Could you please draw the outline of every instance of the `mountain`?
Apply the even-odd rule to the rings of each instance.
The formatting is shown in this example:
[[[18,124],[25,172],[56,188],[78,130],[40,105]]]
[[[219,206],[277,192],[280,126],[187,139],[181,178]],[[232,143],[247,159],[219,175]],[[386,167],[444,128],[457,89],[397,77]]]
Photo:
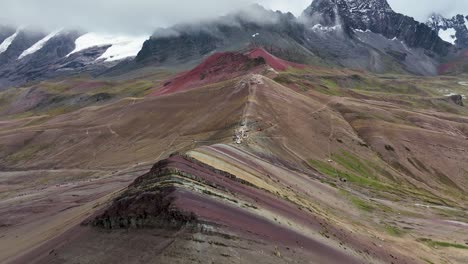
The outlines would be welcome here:
[[[257,5],[214,19],[157,30],[150,38],[68,30],[45,31],[29,28],[0,27],[0,263],[36,263],[40,264],[145,263],[214,263],[297,264],[387,263],[410,264],[445,263],[468,264],[468,163],[467,50],[444,40],[435,28],[393,11],[385,0],[315,0],[300,16],[267,10]],[[447,21],[435,25],[455,26]]]
[[[114,66],[120,61],[134,57],[141,48],[142,44],[146,37],[134,37],[93,33],[85,33],[74,30],[61,30],[53,32],[45,32],[31,28],[19,29],[6,28],[0,30],[0,88],[19,85],[29,82],[84,73],[96,75]]]
[[[394,12],[386,0],[317,0],[305,11],[304,15],[309,18],[315,23],[319,23],[325,26],[332,26],[340,24],[349,35],[354,30],[369,31],[380,34],[389,39],[397,38],[402,41],[411,48],[422,48],[443,56],[447,54],[450,46],[443,42],[431,28],[417,21],[410,17]]]
[[[445,41],[455,45],[461,49],[468,48],[468,40],[467,17],[459,14],[451,18],[446,18],[439,14],[432,14],[428,19],[426,24],[430,27],[436,32],[438,32],[439,36]]]
[[[163,65],[171,65],[196,61],[213,52],[221,52],[236,49],[245,49],[261,46],[278,57],[304,64],[314,64],[357,68],[379,72],[408,72],[426,75],[437,75],[437,67],[440,58],[445,56],[451,51],[451,45],[441,40],[431,28],[408,17],[393,11],[385,0],[361,1],[327,0],[316,0],[308,7],[299,19],[291,15],[266,10],[259,6],[253,6],[236,14],[232,14],[220,19],[195,25],[178,25],[164,31],[157,31],[144,45],[136,59],[137,63]],[[269,18],[260,21],[258,17]]]
[[[190,67],[198,63],[211,53],[240,50],[248,50],[255,47],[260,47],[280,58],[299,63],[355,68],[381,73],[389,72],[425,75],[435,75],[443,58],[453,53],[452,46],[440,38],[437,33],[441,28],[427,26],[407,16],[394,12],[386,0],[315,0],[298,19],[289,13],[274,12],[257,5],[253,5],[220,18],[197,23],[177,25],[170,28],[156,30],[152,37],[115,36],[95,33],[86,33],[70,30],[62,30],[54,32],[43,32],[38,30],[3,27],[0,31],[0,88],[53,78],[84,73],[96,76],[103,74],[116,75],[151,65],[159,67]],[[465,38],[461,35],[466,33],[460,23],[458,42],[462,43]]]

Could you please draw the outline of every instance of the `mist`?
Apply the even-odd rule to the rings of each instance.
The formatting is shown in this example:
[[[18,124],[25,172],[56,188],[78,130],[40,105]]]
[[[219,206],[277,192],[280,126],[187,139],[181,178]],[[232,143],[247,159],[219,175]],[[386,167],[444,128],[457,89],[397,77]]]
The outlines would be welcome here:
[[[222,16],[255,3],[261,4],[268,9],[292,13],[298,17],[312,0],[230,0],[174,0],[170,1],[162,0],[87,0],[75,1],[53,0],[2,0],[2,11],[0,15],[0,24],[20,26],[34,26],[48,30],[53,30],[61,28],[70,28],[96,32],[134,34],[132,35],[150,34],[158,28],[171,26],[175,24],[196,22],[211,19]],[[451,16],[457,13],[468,14],[468,1],[464,0],[388,0],[391,6],[397,11],[414,17],[420,21],[425,21],[428,15],[433,12],[439,12],[444,15]],[[258,14],[257,19],[268,19]]]
[[[49,30],[61,28],[70,28],[88,31],[134,34],[150,34],[157,28],[170,26],[175,24],[206,20],[222,16],[255,3],[259,3],[267,8],[278,10],[294,11],[298,15],[310,0],[290,0],[287,5],[278,0],[262,0],[258,1],[252,0],[202,0],[198,1],[188,0],[90,0],[73,1],[53,0],[2,0],[2,11],[0,15],[0,24],[20,26],[33,26]]]

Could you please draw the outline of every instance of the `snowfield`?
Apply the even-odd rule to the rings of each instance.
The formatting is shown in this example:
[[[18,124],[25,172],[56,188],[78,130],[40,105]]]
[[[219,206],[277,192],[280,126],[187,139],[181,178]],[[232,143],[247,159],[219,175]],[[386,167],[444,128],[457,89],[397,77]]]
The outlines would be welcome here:
[[[141,49],[145,40],[149,38],[146,36],[137,36],[139,37],[120,35],[114,35],[95,33],[88,33],[78,38],[75,42],[76,47],[68,56],[81,51],[92,47],[103,46],[110,46],[105,53],[100,56],[97,60],[114,61],[136,56]]]
[[[14,40],[18,34],[19,32],[19,30],[12,35],[5,39],[0,45],[0,54],[6,51]]]
[[[455,44],[456,38],[456,33],[455,29],[451,28],[449,28],[446,30],[440,29],[439,32],[439,37],[443,40],[452,44]]]
[[[342,26],[341,25],[337,25],[328,27],[327,26],[323,26],[320,24],[315,24],[311,29],[315,32],[330,32],[338,30],[341,30]]]
[[[37,42],[32,46],[23,52],[18,58],[18,60],[20,60],[27,56],[32,54],[38,51],[51,39],[57,35],[62,31],[60,30],[58,30],[51,33],[42,39]]]

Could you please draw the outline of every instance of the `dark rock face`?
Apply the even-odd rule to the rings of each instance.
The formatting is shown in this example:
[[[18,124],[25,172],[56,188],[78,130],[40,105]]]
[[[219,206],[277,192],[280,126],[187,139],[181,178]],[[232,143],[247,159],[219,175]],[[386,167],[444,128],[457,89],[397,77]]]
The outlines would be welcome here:
[[[305,10],[303,16],[307,18],[314,23],[319,23],[326,26],[341,25],[346,33],[352,34],[353,30],[359,30],[364,31],[368,30],[382,35],[389,39],[397,38],[405,42],[409,47],[422,48],[436,53],[443,56],[449,52],[450,45],[441,40],[436,33],[428,26],[414,20],[413,18],[394,12],[386,0],[315,0],[309,8]]]
[[[172,208],[172,203],[174,199],[172,193],[176,190],[172,187],[168,187],[150,192],[144,192],[120,198],[103,214],[96,218],[91,225],[106,229],[150,228],[177,228],[186,225],[191,222],[195,222],[196,218],[190,214],[185,214]]]
[[[464,98],[460,95],[451,95],[449,98],[449,100],[455,104],[460,106],[464,106],[463,99]]]
[[[183,226],[191,226],[196,229],[197,223],[197,217],[191,212],[183,212],[176,203],[177,198],[181,195],[178,191],[178,184],[183,184],[181,178],[195,178],[196,176],[191,174],[191,170],[186,168],[187,164],[192,164],[191,166],[196,167],[201,165],[187,157],[178,155],[175,155],[165,160],[160,161],[154,165],[150,172],[136,179],[120,197],[116,199],[110,207],[106,211],[89,222],[83,223],[106,229],[150,228],[179,228]]]
[[[459,14],[451,18],[446,18],[439,14],[432,14],[428,20],[426,24],[430,27],[436,32],[445,31],[451,29],[455,31],[454,39],[455,41],[455,45],[459,48],[468,48],[468,31],[467,26],[468,16],[464,16]]]
[[[154,62],[160,63],[164,63],[173,58],[177,61],[189,58],[203,56],[214,50],[221,45],[222,41],[221,39],[204,32],[200,32],[199,34],[194,34],[184,33],[177,38],[168,37],[158,38],[153,38],[145,42],[140,52],[136,58],[137,62],[143,62],[149,58]]]
[[[145,42],[142,49],[136,58],[136,62],[147,62],[161,64],[161,63],[168,64],[183,63],[192,60],[199,59],[215,51],[220,52],[225,51],[240,50],[248,47],[259,46],[274,46],[277,51],[284,50],[292,51],[301,49],[295,39],[300,39],[304,31],[300,24],[292,14],[285,14],[278,12],[268,11],[261,7],[254,5],[250,9],[241,11],[212,21],[194,25],[177,25],[169,29],[161,30],[156,31],[151,39]],[[251,13],[255,13],[255,17],[252,17]],[[297,56],[298,59],[304,56]]]

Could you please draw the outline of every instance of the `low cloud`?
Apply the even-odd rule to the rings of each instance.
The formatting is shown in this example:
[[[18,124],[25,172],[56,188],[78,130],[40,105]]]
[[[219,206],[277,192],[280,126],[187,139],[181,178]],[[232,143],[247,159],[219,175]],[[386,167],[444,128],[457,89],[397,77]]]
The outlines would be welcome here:
[[[299,12],[307,6],[309,1],[299,0],[290,0],[286,6],[278,0],[263,0],[259,1],[251,0],[201,0],[197,1],[189,0],[87,0],[74,1],[54,0],[2,0],[0,16],[0,24],[24,25],[31,25],[50,30],[60,28],[71,28],[92,31],[137,34],[148,34],[160,27],[167,27],[179,23],[186,23],[210,19],[225,15],[229,13],[257,2],[268,8]]]
[[[144,34],[150,34],[156,29],[162,27],[168,27],[175,24],[207,20],[222,16],[241,8],[248,6],[254,3],[258,3],[269,9],[292,13],[297,16],[313,1],[311,0],[200,0],[196,1],[192,0],[86,0],[75,1],[55,0],[2,0],[0,16],[0,24],[24,25],[22,26],[32,25],[49,30],[61,28],[69,28],[109,33]],[[468,0],[387,0],[396,11],[404,13],[423,21],[432,12],[439,12],[445,15],[452,15],[456,13],[468,14]],[[258,20],[266,19],[259,16]]]
[[[464,0],[388,0],[389,3],[395,11],[414,17],[417,21],[425,22],[429,15],[434,12],[439,13],[447,17],[451,17],[457,14],[461,14],[468,15],[468,1]]]

